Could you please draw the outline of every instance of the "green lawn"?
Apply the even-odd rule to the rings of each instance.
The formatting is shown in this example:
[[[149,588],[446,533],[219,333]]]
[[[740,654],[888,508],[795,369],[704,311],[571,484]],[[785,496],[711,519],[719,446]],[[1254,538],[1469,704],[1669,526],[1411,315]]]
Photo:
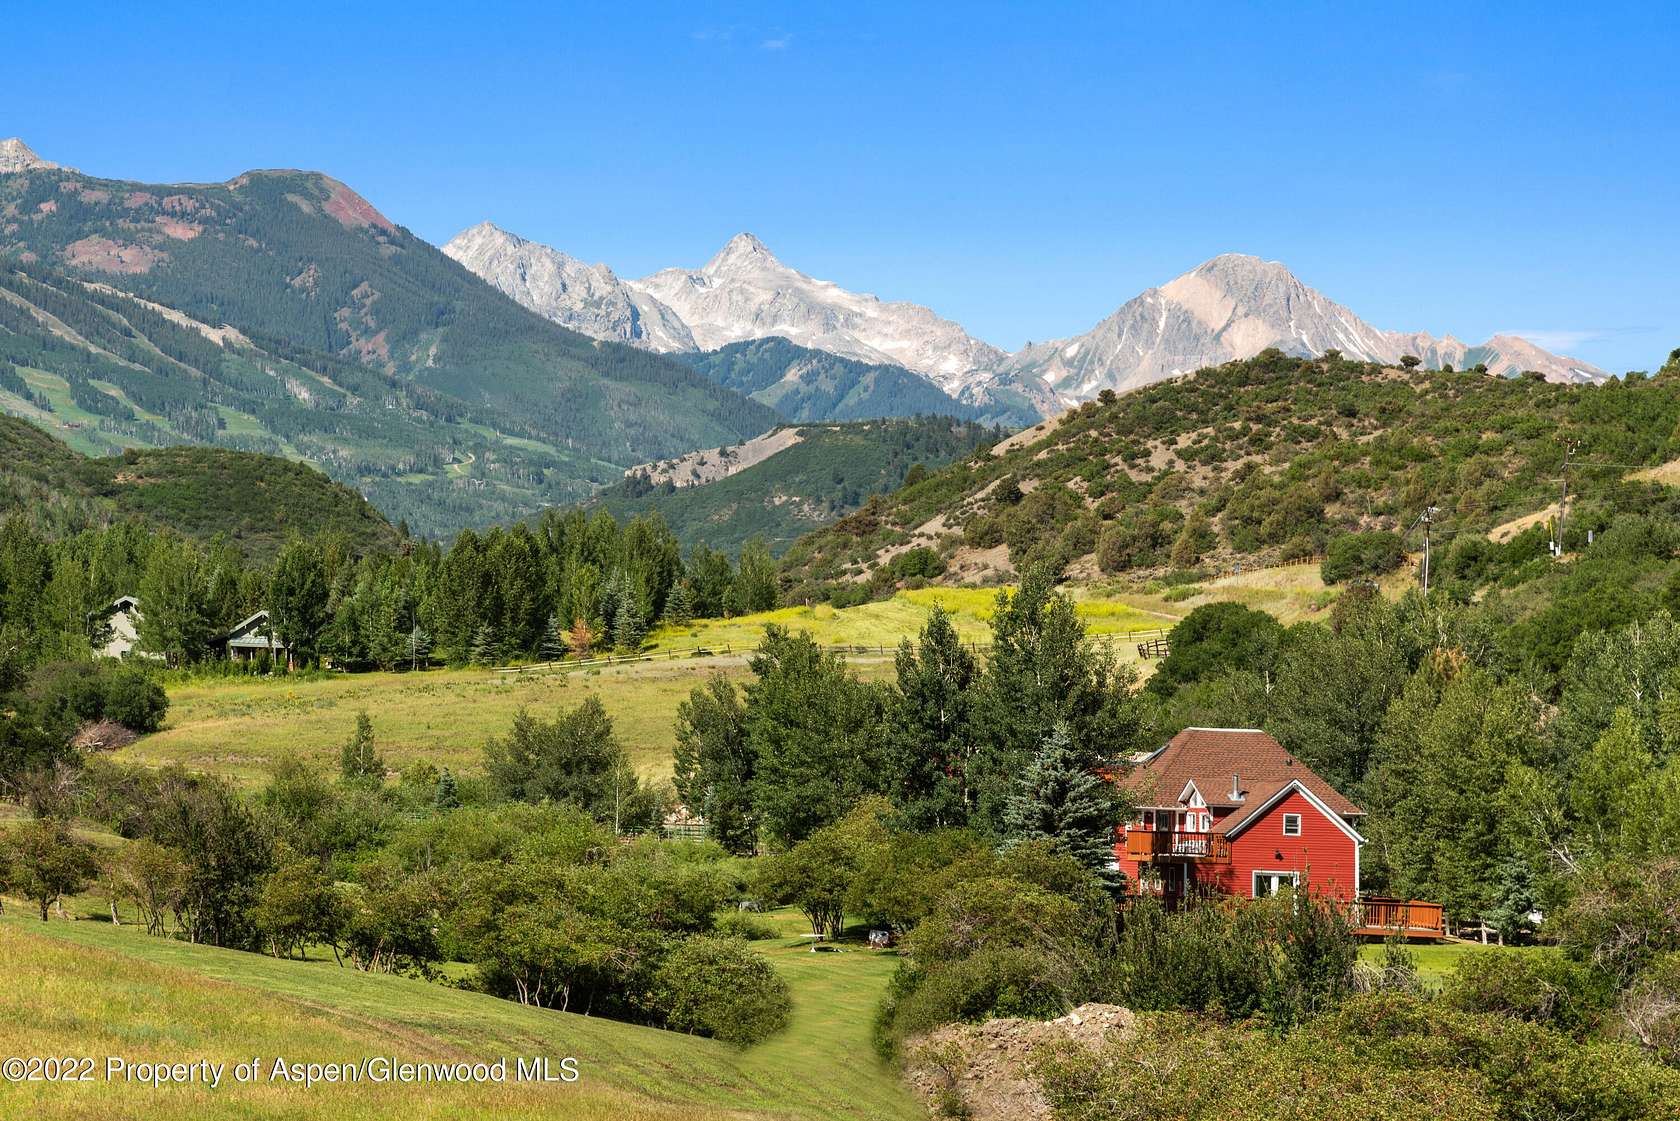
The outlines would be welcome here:
[[[1485,947],[1477,943],[1461,942],[1418,943],[1407,947],[1417,966],[1420,980],[1429,988],[1439,988],[1466,954],[1487,951],[1524,953],[1545,951],[1529,947],[1511,948]],[[1385,948],[1379,943],[1372,943],[1361,947],[1361,958],[1368,961],[1379,962]]]
[[[813,953],[796,937],[756,943],[789,981],[796,1002],[791,1027],[770,1041],[744,1050],[699,1038],[590,1017],[531,1008],[434,983],[355,972],[324,960],[294,962],[148,937],[135,928],[91,921],[39,923],[14,904],[0,923],[0,972],[31,983],[6,986],[0,1000],[8,1054],[125,1055],[137,1060],[248,1059],[252,1054],[331,1062],[380,1053],[406,1060],[540,1056],[577,1058],[582,1078],[574,1085],[481,1088],[318,1086],[313,1089],[235,1086],[215,1090],[0,1083],[0,1116],[55,1118],[151,1115],[143,1095],[166,1094],[169,1115],[214,1118],[260,1116],[327,1119],[390,1117],[673,1118],[906,1119],[921,1116],[916,1105],[868,1044],[869,1019],[896,961],[890,952]],[[788,929],[803,921],[774,915]]]

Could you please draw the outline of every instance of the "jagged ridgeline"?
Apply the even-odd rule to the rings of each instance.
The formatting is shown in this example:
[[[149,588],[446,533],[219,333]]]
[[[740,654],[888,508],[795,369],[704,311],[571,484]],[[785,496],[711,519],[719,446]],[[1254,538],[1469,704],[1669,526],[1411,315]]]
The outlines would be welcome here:
[[[1116,397],[1112,393],[927,476],[795,544],[785,559],[796,585],[858,580],[908,547],[924,547],[938,553],[950,580],[1005,575],[1039,559],[1108,573],[1275,561],[1319,554],[1335,535],[1362,529],[1406,530],[1427,504],[1440,507],[1434,528],[1441,541],[1468,530],[1480,533],[1556,502],[1566,449],[1578,446],[1569,486],[1583,503],[1633,499],[1656,484],[1627,476],[1680,456],[1680,359],[1673,358],[1657,376],[1566,386],[1538,378],[1404,369],[1327,358],[1304,360],[1273,351]]]
[[[368,494],[382,509],[428,534],[518,517],[546,505],[578,500],[637,461],[748,438],[780,421],[774,411],[657,354],[583,337],[526,311],[384,216],[343,184],[317,173],[249,172],[225,183],[158,186],[92,178],[62,168],[34,167],[0,176],[0,393],[3,409],[59,430],[80,450],[96,453],[122,446],[210,443],[306,460]]]
[[[125,519],[136,519],[155,528],[172,530],[203,541],[224,537],[256,560],[270,560],[291,533],[340,536],[356,553],[395,549],[398,532],[365,498],[310,467],[275,457],[211,447],[136,448],[94,459],[80,454],[24,420],[0,415],[0,520],[16,514],[54,533],[71,533]]]

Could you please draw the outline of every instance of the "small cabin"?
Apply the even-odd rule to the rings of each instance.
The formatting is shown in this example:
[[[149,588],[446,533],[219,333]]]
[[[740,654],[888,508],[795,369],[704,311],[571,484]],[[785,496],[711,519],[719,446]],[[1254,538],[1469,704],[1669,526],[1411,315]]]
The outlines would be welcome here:
[[[232,661],[251,661],[259,659],[266,655],[272,660],[290,662],[290,649],[284,640],[274,635],[267,610],[259,610],[236,625],[222,639],[227,658]]]

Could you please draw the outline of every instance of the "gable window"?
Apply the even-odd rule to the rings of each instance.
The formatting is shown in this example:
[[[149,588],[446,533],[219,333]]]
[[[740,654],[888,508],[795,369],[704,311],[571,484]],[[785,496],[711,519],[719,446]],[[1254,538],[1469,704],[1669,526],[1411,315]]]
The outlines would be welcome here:
[[[1302,816],[1297,813],[1285,813],[1282,820],[1282,831],[1284,836],[1295,837],[1300,836],[1302,831]]]

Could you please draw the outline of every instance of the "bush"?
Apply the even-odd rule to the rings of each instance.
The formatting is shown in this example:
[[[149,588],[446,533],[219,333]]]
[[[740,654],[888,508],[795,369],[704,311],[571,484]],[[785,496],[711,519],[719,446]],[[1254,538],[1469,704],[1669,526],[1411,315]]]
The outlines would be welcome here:
[[[104,716],[138,733],[152,733],[160,728],[169,706],[168,697],[161,685],[142,670],[130,667],[119,671],[109,678],[105,691]]]
[[[718,917],[713,924],[713,933],[720,937],[734,938],[749,941],[769,940],[777,937],[777,931],[774,926],[745,912],[739,911],[730,911]]]
[[[1353,578],[1380,576],[1398,569],[1405,559],[1404,547],[1400,535],[1386,530],[1341,535],[1330,542],[1325,560],[1321,563],[1321,574],[1325,584],[1334,584]]]
[[[744,1046],[761,1041],[785,1027],[792,1007],[787,985],[766,958],[750,949],[740,939],[700,936],[683,940],[659,968],[656,981],[657,999],[671,1029],[709,1036]]]
[[[1460,959],[1440,995],[1444,1005],[1464,1012],[1495,1013],[1548,1026],[1570,1034],[1582,1035],[1596,1023],[1608,1000],[1607,988],[1588,970],[1553,952],[1536,950],[1493,949],[1469,953]]]

